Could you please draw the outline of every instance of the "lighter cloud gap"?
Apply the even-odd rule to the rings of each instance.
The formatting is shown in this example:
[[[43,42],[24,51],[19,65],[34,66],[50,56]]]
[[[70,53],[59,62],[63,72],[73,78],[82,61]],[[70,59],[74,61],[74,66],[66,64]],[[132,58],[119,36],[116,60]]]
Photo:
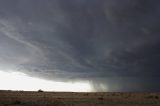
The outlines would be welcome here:
[[[3,90],[19,90],[34,91],[38,91],[36,90],[41,89],[45,91],[49,91],[66,92],[91,92],[93,91],[91,86],[89,82],[59,82],[44,80],[45,79],[34,78],[26,75],[26,74],[18,72],[8,72],[0,71],[0,89]]]

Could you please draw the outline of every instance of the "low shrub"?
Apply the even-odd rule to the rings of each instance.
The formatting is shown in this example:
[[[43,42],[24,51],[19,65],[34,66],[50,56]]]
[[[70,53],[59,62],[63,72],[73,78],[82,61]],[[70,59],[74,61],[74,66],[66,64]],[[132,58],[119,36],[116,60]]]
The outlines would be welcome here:
[[[103,97],[99,97],[98,100],[103,100],[104,98]]]
[[[39,89],[38,92],[45,92],[43,90]]]

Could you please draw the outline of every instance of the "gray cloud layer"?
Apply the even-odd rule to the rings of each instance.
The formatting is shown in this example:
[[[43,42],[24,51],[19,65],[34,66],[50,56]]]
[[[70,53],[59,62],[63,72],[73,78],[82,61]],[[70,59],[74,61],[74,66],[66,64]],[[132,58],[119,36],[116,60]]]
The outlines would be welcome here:
[[[127,91],[160,90],[158,83],[160,75],[159,69],[160,71],[160,38],[159,34],[160,22],[160,9],[158,0],[151,1],[149,0],[103,0],[100,1],[96,0],[89,1],[89,0],[18,0],[10,1],[12,0],[0,0],[0,69],[5,70],[10,70],[20,71],[29,74],[29,75],[53,80],[63,80],[67,81],[74,80],[90,80],[95,87],[99,85],[95,83],[102,83],[108,87],[110,91]],[[100,92],[102,90],[97,87]]]

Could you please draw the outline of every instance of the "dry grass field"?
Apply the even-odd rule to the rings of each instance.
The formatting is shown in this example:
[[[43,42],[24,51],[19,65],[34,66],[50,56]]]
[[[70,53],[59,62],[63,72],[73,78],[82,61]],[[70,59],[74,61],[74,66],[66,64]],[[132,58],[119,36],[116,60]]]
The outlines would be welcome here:
[[[33,92],[15,91],[17,92],[9,91],[0,91],[0,106],[160,106],[160,93],[77,93],[71,92],[73,93],[61,92]]]

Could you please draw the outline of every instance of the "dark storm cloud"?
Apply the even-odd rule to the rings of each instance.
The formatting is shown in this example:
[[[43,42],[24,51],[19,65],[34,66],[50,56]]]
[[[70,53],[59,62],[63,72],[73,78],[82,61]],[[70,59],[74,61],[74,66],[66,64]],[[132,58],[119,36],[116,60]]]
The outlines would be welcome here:
[[[0,0],[0,60],[0,70],[21,71],[29,75],[54,80],[70,81],[71,80],[90,80],[98,91],[104,90],[100,88],[99,84],[106,85],[110,91],[127,91],[156,90],[160,89],[158,82],[160,75],[160,54],[160,38],[159,34],[160,22],[159,20],[160,16],[159,0],[149,1],[151,0],[103,0],[100,1],[96,0],[88,1],[90,0],[16,0],[12,1],[8,0]]]

